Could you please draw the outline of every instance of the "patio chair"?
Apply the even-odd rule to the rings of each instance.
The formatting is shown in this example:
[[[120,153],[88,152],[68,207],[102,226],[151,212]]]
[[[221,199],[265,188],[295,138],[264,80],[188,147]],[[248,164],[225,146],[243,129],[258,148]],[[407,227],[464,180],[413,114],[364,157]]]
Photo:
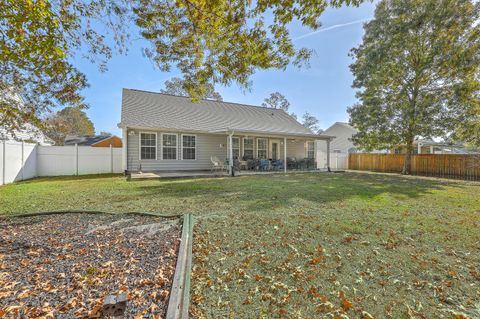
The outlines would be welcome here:
[[[284,168],[284,161],[282,160],[277,160],[273,162],[272,161],[272,165],[274,169],[275,170],[283,170]]]
[[[214,171],[221,171],[225,170],[225,165],[215,156],[211,156],[212,167],[211,169],[212,173]]]
[[[270,168],[270,161],[265,159],[260,159],[259,167],[260,171],[268,171]]]

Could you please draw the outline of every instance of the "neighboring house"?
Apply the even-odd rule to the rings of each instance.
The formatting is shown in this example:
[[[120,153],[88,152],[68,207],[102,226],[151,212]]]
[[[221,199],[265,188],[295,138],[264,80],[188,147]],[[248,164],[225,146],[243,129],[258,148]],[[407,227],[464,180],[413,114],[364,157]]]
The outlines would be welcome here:
[[[4,128],[0,128],[0,140],[9,140],[22,141],[32,143],[37,143],[40,145],[48,146],[56,144],[49,138],[39,129],[35,126],[29,123],[26,123],[23,129],[16,130],[12,133],[8,133]]]
[[[4,127],[0,127],[0,140],[8,140],[21,141],[33,143],[37,143],[41,145],[53,145],[54,141],[47,137],[39,128],[34,125],[30,123],[25,123],[23,127],[12,132],[8,132]],[[20,95],[13,90],[9,90],[0,92],[0,100],[4,101],[12,101],[18,105],[16,106],[20,109],[24,107],[24,101]]]
[[[462,143],[455,143],[437,142],[431,139],[416,139],[413,144],[414,150],[413,149],[414,154],[477,154],[479,153],[471,150],[467,150]],[[397,147],[392,150],[391,153],[402,154],[406,152],[406,149],[403,147]]]
[[[123,88],[121,122],[118,126],[122,129],[124,145],[124,168],[129,171],[170,171],[193,170],[209,170],[212,166],[211,158],[216,157],[221,160],[237,158],[243,160],[256,158],[261,159],[284,160],[291,158],[301,159],[306,158],[314,159],[316,155],[316,141],[320,140],[330,144],[331,136],[313,134],[283,110],[249,105],[208,100],[201,100],[197,103],[193,103],[190,98]]]
[[[330,144],[330,155],[331,167],[335,169],[346,169],[347,167],[348,153],[356,153],[357,149],[351,140],[352,136],[359,131],[347,123],[341,122],[336,122],[323,132],[324,134],[335,137]],[[320,167],[325,167],[327,160],[327,146],[323,143],[317,143],[317,165]]]
[[[65,138],[64,145],[73,145],[77,144],[79,146],[104,147],[109,147],[111,146],[115,148],[121,148],[123,144],[121,138],[114,135],[99,135],[97,136],[68,136]]]

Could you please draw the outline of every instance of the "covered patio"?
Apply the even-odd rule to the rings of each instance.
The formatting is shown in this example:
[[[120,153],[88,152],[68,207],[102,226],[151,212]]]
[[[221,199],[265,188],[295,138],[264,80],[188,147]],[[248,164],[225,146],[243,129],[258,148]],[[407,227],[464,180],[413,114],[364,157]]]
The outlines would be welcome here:
[[[227,154],[223,168],[227,171],[229,175],[233,175],[251,172],[273,172],[302,171],[311,171],[323,169],[330,172],[330,159],[327,155],[326,167],[318,167],[317,162],[317,141],[324,141],[328,150],[330,149],[330,142],[334,137],[325,135],[309,134],[284,134],[278,133],[274,135],[268,134],[263,134],[257,131],[228,130],[228,129],[221,132],[227,135]],[[213,133],[220,133],[218,130]],[[222,166],[220,162],[218,166]]]

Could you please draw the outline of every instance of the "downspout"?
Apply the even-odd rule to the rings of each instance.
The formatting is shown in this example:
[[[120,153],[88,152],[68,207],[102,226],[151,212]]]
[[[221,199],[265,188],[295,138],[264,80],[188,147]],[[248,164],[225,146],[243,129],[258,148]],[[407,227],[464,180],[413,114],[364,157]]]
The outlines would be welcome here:
[[[233,161],[233,147],[232,142],[234,133],[233,129],[229,135],[228,134],[229,140],[229,175],[233,176],[231,177],[235,176]]]

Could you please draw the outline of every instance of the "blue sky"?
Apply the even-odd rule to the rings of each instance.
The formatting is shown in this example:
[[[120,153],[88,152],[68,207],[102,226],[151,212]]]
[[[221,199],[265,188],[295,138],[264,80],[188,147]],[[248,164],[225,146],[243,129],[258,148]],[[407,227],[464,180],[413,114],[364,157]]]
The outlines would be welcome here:
[[[313,33],[307,29],[292,24],[290,29],[296,45],[313,49],[316,53],[310,61],[310,68],[299,69],[291,67],[284,71],[274,70],[258,71],[252,78],[252,90],[245,92],[235,84],[230,87],[216,86],[225,101],[258,105],[273,92],[277,91],[285,95],[291,104],[291,110],[300,117],[306,111],[316,116],[319,120],[319,126],[324,129],[336,121],[345,121],[349,119],[345,109],[355,102],[354,90],[350,87],[353,79],[348,67],[352,60],[348,55],[349,50],[359,44],[363,35],[362,22],[372,18],[375,5],[371,3],[366,3],[358,8],[346,7],[339,9],[327,9],[321,17],[322,27],[319,32]],[[105,131],[121,134],[117,126],[120,120],[121,100],[121,88],[131,88],[158,92],[163,86],[164,82],[172,77],[182,75],[175,71],[168,73],[162,72],[155,68],[151,61],[142,56],[141,49],[149,44],[142,40],[130,42],[128,55],[115,55],[108,63],[108,71],[100,73],[97,66],[80,59],[75,62],[78,68],[87,75],[90,85],[83,93],[90,107],[86,112],[95,125],[96,132]]]

